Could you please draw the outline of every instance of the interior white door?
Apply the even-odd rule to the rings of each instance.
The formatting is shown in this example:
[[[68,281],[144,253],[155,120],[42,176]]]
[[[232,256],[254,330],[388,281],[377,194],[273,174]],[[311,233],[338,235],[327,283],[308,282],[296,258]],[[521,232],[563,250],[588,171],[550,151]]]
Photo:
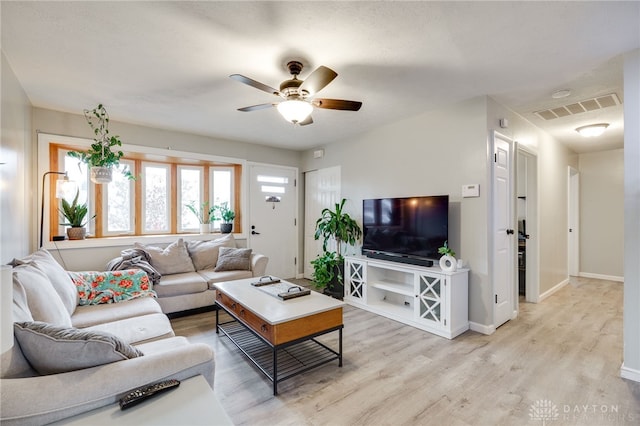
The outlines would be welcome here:
[[[568,230],[568,275],[573,276],[579,276],[579,174],[577,170],[569,166],[568,174],[569,196],[568,215],[569,213],[568,221],[569,225]]]
[[[515,308],[515,284],[514,267],[516,259],[515,252],[515,245],[516,233],[513,225],[512,202],[513,198],[511,176],[512,156],[512,141],[494,131],[493,138],[492,192],[493,242],[493,271],[494,293],[494,326],[498,327],[512,318]]]
[[[340,187],[341,183],[341,168],[339,166],[315,170],[305,173],[305,198],[304,267],[304,277],[308,279],[312,279],[313,268],[310,263],[313,260],[322,252],[322,242],[315,240],[315,224],[323,209],[328,207],[332,207],[341,200],[341,195]]]
[[[275,276],[283,278],[296,278],[296,268],[298,248],[297,231],[297,202],[296,185],[297,169],[266,165],[250,165],[250,208],[248,238],[250,247],[256,252],[261,253],[269,257],[266,273]]]

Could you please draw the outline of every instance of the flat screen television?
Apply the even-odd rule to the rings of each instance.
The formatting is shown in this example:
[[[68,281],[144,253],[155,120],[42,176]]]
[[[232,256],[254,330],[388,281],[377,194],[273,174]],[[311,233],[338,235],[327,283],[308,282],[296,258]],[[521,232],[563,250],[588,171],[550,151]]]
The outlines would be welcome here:
[[[441,258],[437,251],[448,238],[448,220],[449,200],[448,195],[424,196],[397,198],[363,199],[363,241],[362,252],[364,256],[420,265],[431,266],[433,260]]]

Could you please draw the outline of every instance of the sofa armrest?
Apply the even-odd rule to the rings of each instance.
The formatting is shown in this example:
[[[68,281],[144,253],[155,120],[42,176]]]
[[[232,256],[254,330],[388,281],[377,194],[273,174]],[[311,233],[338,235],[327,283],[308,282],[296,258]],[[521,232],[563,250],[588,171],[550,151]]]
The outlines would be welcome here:
[[[43,424],[52,422],[114,403],[127,392],[135,388],[170,378],[181,380],[202,374],[213,389],[214,366],[214,352],[207,344],[196,343],[179,346],[166,351],[86,369],[52,375],[0,380],[2,415],[2,425],[21,424]]]
[[[265,275],[265,273],[268,261],[268,257],[264,255],[257,253],[252,253],[251,258],[251,264],[252,276],[256,277]]]

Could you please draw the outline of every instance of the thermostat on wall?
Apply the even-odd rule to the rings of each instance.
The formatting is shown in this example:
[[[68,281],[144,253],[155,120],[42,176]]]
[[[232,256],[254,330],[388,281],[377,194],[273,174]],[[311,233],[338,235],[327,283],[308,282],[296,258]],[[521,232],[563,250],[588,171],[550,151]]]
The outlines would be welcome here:
[[[480,193],[479,192],[479,184],[468,184],[462,186],[462,197],[465,198],[475,197],[479,197]]]

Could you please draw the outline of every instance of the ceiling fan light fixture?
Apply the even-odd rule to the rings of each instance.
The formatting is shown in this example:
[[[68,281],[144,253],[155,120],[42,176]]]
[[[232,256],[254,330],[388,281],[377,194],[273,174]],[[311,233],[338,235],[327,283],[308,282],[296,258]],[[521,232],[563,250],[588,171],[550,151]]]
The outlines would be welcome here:
[[[596,137],[602,135],[609,125],[609,123],[600,123],[596,124],[588,125],[580,127],[575,129],[581,136],[586,137]]]
[[[289,100],[281,102],[277,106],[278,112],[288,121],[294,124],[302,122],[312,113],[313,107],[310,103],[300,100]]]

